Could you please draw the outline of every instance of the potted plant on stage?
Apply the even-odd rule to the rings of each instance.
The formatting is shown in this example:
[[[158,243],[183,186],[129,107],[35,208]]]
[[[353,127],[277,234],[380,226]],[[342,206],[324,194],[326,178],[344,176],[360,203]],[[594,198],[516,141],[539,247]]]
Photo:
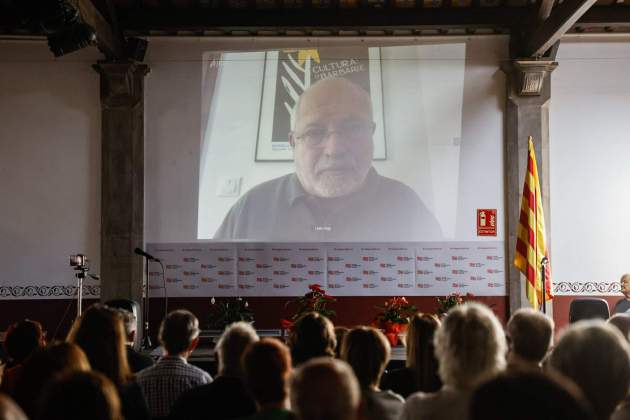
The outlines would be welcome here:
[[[450,295],[443,297],[437,297],[437,301],[438,305],[437,314],[439,318],[443,318],[448,312],[452,308],[474,298],[474,295],[470,293],[466,293],[463,297],[460,293],[451,293]]]
[[[393,297],[385,302],[384,306],[376,306],[381,311],[375,317],[372,323],[373,326],[382,330],[392,346],[398,345],[399,339],[399,334],[405,332],[409,322],[410,317],[414,315],[417,311],[416,307],[408,302],[405,297]]]
[[[336,302],[335,298],[329,295],[317,284],[308,285],[310,291],[296,300],[287,302],[286,306],[294,303],[298,305],[296,312],[288,319],[281,319],[281,327],[286,330],[290,330],[297,319],[304,314],[310,312],[316,312],[329,318],[335,317],[336,313],[335,311],[327,307],[328,304]]]
[[[242,321],[252,323],[254,322],[254,312],[249,306],[248,302],[240,297],[230,297],[220,300],[218,303],[214,296],[211,300],[209,323],[210,329],[222,330],[229,325],[235,322]]]

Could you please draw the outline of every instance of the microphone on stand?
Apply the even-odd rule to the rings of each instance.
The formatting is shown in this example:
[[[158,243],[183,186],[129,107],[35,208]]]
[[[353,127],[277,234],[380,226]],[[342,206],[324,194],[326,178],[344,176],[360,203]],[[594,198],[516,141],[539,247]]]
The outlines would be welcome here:
[[[140,248],[138,247],[137,246],[134,250],[134,253],[138,255],[142,256],[152,261],[158,262],[162,261],[161,260],[149,254]]]

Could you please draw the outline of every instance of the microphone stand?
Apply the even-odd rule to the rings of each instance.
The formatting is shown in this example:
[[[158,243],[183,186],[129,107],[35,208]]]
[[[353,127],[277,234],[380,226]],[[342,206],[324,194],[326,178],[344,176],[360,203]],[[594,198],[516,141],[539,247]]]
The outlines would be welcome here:
[[[143,311],[144,329],[143,338],[141,346],[143,350],[149,350],[152,346],[151,340],[149,334],[149,258],[145,258],[145,277],[143,283],[144,292],[143,301]]]

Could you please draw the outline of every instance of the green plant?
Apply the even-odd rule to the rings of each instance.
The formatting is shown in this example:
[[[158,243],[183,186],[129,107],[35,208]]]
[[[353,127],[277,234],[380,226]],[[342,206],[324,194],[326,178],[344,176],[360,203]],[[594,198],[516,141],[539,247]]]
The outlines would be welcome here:
[[[211,329],[223,329],[227,326],[235,322],[241,321],[250,322],[254,322],[254,312],[249,306],[248,302],[240,297],[232,298],[226,298],[218,301],[213,297],[211,300],[211,304],[209,324]]]

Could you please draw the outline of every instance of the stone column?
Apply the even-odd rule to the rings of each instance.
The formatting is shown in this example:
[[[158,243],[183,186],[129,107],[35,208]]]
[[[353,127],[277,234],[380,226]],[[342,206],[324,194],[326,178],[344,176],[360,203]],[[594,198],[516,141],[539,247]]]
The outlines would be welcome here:
[[[551,88],[550,83],[551,72],[558,66],[555,61],[539,61],[528,59],[517,59],[501,66],[507,77],[506,135],[505,152],[506,205],[507,241],[507,274],[510,314],[520,307],[529,307],[525,292],[525,280],[513,265],[524,178],[527,165],[528,137],[533,136],[541,186],[548,242],[546,246],[550,246],[549,187],[549,104]]]
[[[93,67],[100,74],[101,122],[101,141],[102,145],[101,174],[101,301],[120,298],[131,299],[141,303],[144,271],[143,259],[133,253],[135,247],[143,247],[144,235],[144,77],[149,71],[148,66],[125,61],[119,62],[100,62]]]

